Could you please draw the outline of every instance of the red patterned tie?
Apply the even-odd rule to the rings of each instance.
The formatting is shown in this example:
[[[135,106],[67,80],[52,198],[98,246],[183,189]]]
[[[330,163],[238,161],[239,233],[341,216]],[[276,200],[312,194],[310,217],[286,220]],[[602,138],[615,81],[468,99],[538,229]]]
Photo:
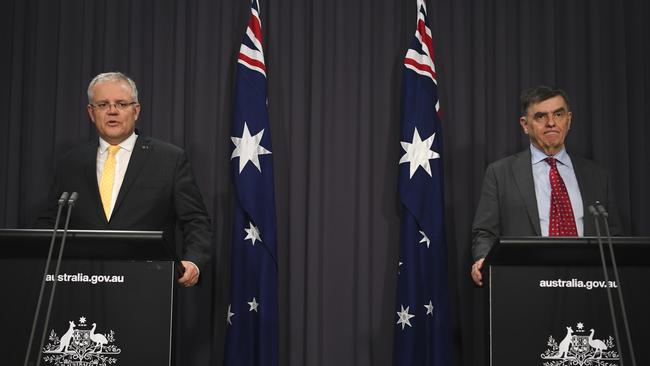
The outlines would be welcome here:
[[[573,212],[569,196],[565,185],[558,171],[555,158],[549,157],[544,160],[551,166],[549,175],[552,191],[551,189],[549,235],[550,236],[577,236],[577,231]]]

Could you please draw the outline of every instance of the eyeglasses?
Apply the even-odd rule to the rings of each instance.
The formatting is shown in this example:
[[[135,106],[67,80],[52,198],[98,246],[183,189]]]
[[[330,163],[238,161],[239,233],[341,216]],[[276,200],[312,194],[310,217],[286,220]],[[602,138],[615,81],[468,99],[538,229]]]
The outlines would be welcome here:
[[[97,109],[101,111],[105,111],[110,109],[114,105],[116,109],[121,110],[125,110],[129,107],[133,105],[138,104],[138,102],[131,102],[119,101],[115,103],[103,102],[102,102],[95,104],[90,104],[92,107]]]

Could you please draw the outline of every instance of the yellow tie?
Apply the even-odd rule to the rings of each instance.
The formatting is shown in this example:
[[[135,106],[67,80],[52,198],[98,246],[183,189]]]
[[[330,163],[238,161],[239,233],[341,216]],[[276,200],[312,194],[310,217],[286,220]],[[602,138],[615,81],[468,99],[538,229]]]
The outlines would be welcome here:
[[[115,175],[115,171],[116,161],[115,157],[120,148],[119,146],[113,145],[108,146],[108,156],[105,162],[103,170],[100,179],[99,186],[99,190],[104,211],[107,219],[110,218],[111,209],[112,193]]]

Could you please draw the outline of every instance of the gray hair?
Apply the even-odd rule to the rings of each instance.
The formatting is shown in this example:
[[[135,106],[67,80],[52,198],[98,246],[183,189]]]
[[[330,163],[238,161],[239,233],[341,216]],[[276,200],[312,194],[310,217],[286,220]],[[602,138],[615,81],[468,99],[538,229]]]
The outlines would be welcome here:
[[[93,89],[96,84],[107,81],[117,81],[126,82],[130,86],[133,99],[134,102],[138,102],[138,93],[136,85],[134,81],[130,78],[124,74],[120,72],[108,72],[99,74],[93,78],[89,84],[87,92],[88,100],[89,104],[93,102]]]

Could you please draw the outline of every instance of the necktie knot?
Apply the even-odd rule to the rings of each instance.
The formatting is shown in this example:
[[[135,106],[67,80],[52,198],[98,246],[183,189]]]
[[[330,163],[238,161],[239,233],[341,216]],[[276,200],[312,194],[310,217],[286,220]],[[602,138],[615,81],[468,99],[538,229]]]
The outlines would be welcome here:
[[[551,157],[548,157],[544,159],[551,167],[552,168],[556,168],[557,164],[557,162],[555,158]]]
[[[119,145],[109,145],[108,150],[109,155],[111,155],[115,156],[118,151],[119,151],[120,147]]]

